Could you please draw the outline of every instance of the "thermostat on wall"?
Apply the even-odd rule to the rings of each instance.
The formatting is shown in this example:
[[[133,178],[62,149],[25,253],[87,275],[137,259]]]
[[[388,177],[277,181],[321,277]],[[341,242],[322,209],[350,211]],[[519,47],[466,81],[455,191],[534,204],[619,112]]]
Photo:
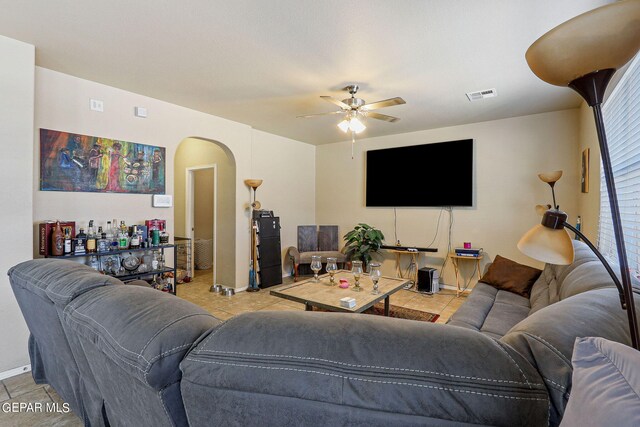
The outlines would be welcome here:
[[[153,195],[152,202],[152,206],[154,207],[158,207],[162,208],[167,207],[172,207],[172,196],[170,195],[161,195],[157,194],[159,195]]]

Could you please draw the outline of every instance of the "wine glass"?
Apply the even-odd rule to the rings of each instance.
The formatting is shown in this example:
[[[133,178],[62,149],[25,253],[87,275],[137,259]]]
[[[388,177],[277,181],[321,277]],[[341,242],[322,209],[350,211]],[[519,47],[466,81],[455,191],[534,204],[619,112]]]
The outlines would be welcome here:
[[[326,270],[329,274],[330,276],[330,285],[334,285],[335,281],[334,276],[338,268],[337,265],[337,258],[332,257],[328,257],[327,259]]]
[[[362,263],[362,261],[352,261],[352,269],[351,271],[354,276],[355,282],[354,289],[352,290],[360,292],[361,291],[360,282],[359,284],[360,277],[363,272]]]
[[[372,294],[376,295],[381,293],[380,292],[378,288],[378,282],[381,276],[381,269],[380,271],[381,264],[376,262],[370,264],[370,277],[373,283],[373,287]]]
[[[319,282],[318,274],[321,269],[322,269],[321,256],[320,256],[315,255],[311,257],[311,262],[310,267],[312,271],[313,269],[314,275],[314,282]]]

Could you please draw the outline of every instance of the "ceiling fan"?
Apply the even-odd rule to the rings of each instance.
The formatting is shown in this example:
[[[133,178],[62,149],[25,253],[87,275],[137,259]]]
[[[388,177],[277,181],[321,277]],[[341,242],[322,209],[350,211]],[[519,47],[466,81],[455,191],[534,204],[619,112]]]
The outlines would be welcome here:
[[[352,143],[354,140],[354,134],[358,134],[366,129],[366,127],[359,118],[370,118],[395,123],[399,118],[371,111],[396,105],[405,104],[405,102],[402,98],[398,97],[388,99],[367,104],[363,99],[354,97],[360,88],[356,83],[343,88],[351,94],[351,98],[346,98],[341,101],[329,96],[321,96],[321,98],[340,107],[341,110],[324,113],[298,116],[298,118],[311,118],[320,116],[341,114],[345,117],[337,126],[344,132],[352,131]]]

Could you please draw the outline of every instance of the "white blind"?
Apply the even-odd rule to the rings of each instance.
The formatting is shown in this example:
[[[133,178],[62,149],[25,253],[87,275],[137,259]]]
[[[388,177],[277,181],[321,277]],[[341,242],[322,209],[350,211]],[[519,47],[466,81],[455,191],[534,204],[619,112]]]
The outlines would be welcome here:
[[[603,114],[620,209],[629,264],[633,276],[640,277],[640,56],[637,55],[603,107]],[[609,259],[617,263],[616,244],[612,224],[611,212],[603,170],[602,168],[600,183],[601,189],[600,217],[598,243],[599,250]]]

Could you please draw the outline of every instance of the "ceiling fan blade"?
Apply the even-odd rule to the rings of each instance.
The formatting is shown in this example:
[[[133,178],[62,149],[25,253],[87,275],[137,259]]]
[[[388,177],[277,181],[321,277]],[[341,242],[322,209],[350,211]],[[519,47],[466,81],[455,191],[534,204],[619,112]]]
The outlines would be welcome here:
[[[366,117],[385,121],[390,122],[396,122],[401,119],[391,116],[378,113],[365,111],[366,112],[363,112]]]
[[[341,114],[345,112],[343,111],[333,111],[331,112],[321,113],[306,115],[297,116],[296,118],[311,118],[321,116],[330,115]]]
[[[350,110],[351,108],[350,106],[345,103],[330,96],[319,96],[323,99],[338,106],[344,110]]]
[[[361,108],[362,110],[366,110],[368,111],[392,106],[397,105],[405,104],[406,103],[403,99],[399,97],[388,99],[363,105]]]

